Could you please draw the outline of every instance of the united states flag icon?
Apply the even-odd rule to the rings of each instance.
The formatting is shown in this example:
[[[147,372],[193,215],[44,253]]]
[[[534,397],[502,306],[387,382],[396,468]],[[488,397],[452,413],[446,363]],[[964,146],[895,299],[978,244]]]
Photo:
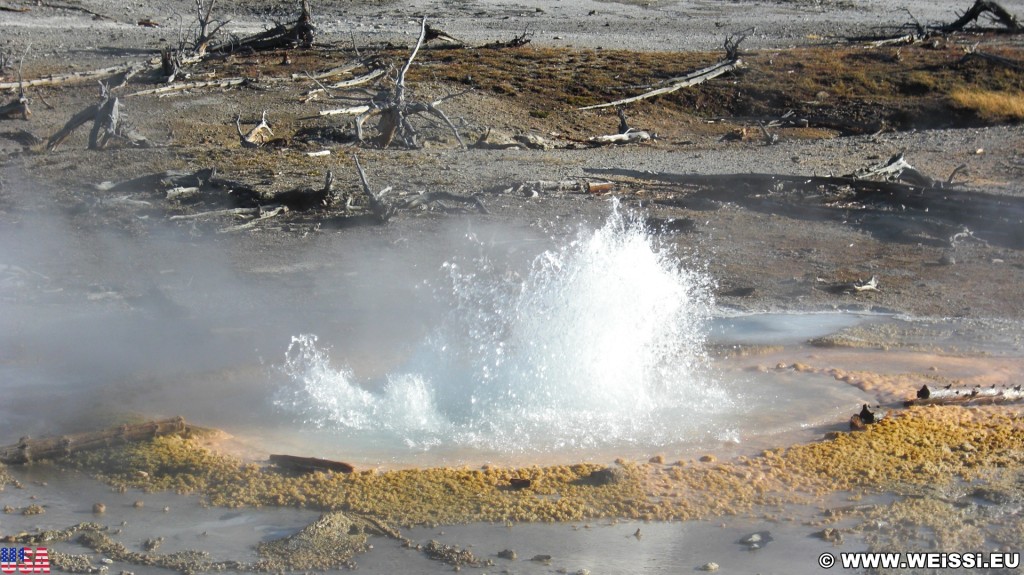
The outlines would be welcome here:
[[[6,575],[17,573],[25,574],[38,573],[51,573],[47,548],[3,547],[0,551],[0,572]]]

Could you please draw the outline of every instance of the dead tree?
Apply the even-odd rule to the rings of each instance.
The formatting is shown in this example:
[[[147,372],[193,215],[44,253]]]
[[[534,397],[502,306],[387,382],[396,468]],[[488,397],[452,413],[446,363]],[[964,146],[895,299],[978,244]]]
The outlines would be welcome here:
[[[222,27],[226,25],[230,21],[214,22],[212,19],[213,10],[216,0],[195,0],[197,19],[197,28],[192,46],[193,53],[200,57],[204,56],[213,38]]]
[[[106,85],[101,84],[101,93],[99,102],[89,106],[76,114],[65,124],[63,128],[50,137],[47,144],[48,151],[54,151],[63,143],[80,127],[91,121],[94,123],[90,132],[88,148],[92,150],[102,150],[115,138],[124,140],[135,146],[146,146],[150,143],[143,137],[130,128],[124,120],[124,116],[121,110],[119,99],[111,94]]]
[[[458,130],[444,112],[437,107],[442,100],[431,102],[408,101],[406,94],[406,76],[427,35],[426,17],[422,17],[419,38],[409,57],[397,75],[393,90],[386,92],[381,100],[371,102],[371,110],[356,117],[357,139],[364,141],[363,125],[370,116],[379,115],[380,119],[377,125],[378,135],[370,142],[377,147],[384,148],[390,147],[396,140],[408,148],[419,148],[416,131],[409,119],[412,114],[429,114],[441,120],[452,131],[460,146],[466,147]]]
[[[984,14],[988,14],[1001,24],[1008,30],[1017,32],[1024,31],[1024,28],[1014,15],[1010,13],[999,4],[991,0],[976,0],[971,8],[958,19],[952,23],[937,27],[937,29],[943,32],[955,32],[963,30],[967,25],[978,20]]]
[[[228,53],[240,51],[261,51],[288,48],[311,48],[315,38],[315,28],[313,24],[309,0],[301,0],[301,12],[298,18],[288,25],[278,24],[272,28],[261,33],[241,39],[237,39],[217,45],[209,50],[221,53]]]

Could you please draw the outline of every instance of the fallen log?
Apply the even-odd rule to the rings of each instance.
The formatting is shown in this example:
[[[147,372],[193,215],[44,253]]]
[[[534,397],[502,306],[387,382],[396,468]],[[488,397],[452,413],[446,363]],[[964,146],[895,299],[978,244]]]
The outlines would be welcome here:
[[[171,419],[160,420],[137,424],[128,424],[99,431],[38,439],[23,437],[15,444],[0,448],[0,464],[24,464],[42,460],[60,459],[78,452],[125,444],[131,442],[148,440],[159,436],[180,434],[185,432],[187,428],[184,418],[179,417]]]
[[[1021,385],[998,387],[994,385],[985,389],[979,386],[971,388],[954,388],[950,385],[943,388],[932,389],[925,385],[916,392],[916,398],[911,399],[904,402],[904,406],[923,405],[977,405],[1020,401],[1024,399],[1024,392]]]
[[[479,197],[475,196],[465,196],[443,191],[428,192],[424,191],[415,194],[408,198],[404,198],[400,205],[403,208],[410,208],[421,207],[428,208],[435,204],[439,205],[446,211],[451,211],[442,204],[443,201],[450,201],[462,204],[470,205],[476,208],[477,212],[484,214],[490,213]]]
[[[28,87],[62,85],[92,82],[105,80],[122,74],[129,77],[151,66],[147,64],[133,63],[90,71],[78,72],[60,75],[54,75],[42,78],[26,80],[22,82],[8,82],[0,83],[0,90],[16,89],[22,86]]]
[[[550,181],[546,180],[535,180],[522,182],[510,185],[506,184],[491,187],[484,190],[489,193],[510,194],[516,194],[528,196],[535,196],[541,193],[559,192],[566,193],[602,193],[610,191],[614,187],[611,182],[603,181],[569,180]]]
[[[281,468],[306,473],[320,471],[326,471],[342,473],[351,473],[355,470],[352,465],[343,462],[311,457],[302,457],[289,455],[273,454],[269,456],[269,461]]]
[[[148,95],[158,95],[181,91],[204,88],[224,88],[243,85],[247,83],[249,79],[237,77],[238,78],[227,78],[219,80],[202,81],[174,84],[157,88],[147,89],[126,94],[124,97],[134,97]]]
[[[741,37],[735,41],[731,38],[727,39],[725,43],[726,53],[726,58],[708,67],[694,71],[683,76],[663,81],[661,87],[636,96],[607,103],[576,108],[580,110],[587,110],[619,106],[661,95],[672,93],[681,89],[697,85],[744,66],[738,52],[739,44],[745,38]]]
[[[595,145],[606,145],[613,144],[617,145],[624,144],[650,141],[653,135],[649,132],[641,130],[635,130],[624,133],[608,135],[596,136],[587,139],[588,142]]]

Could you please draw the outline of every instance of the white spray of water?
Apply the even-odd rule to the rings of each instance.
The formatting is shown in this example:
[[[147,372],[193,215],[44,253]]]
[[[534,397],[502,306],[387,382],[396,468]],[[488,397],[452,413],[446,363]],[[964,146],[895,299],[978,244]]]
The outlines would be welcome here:
[[[389,376],[381,390],[372,392],[360,386],[349,370],[332,367],[327,354],[309,334],[293,338],[284,368],[294,384],[277,402],[318,427],[353,432],[392,433],[410,446],[465,445],[509,452],[623,445],[661,445],[708,433],[715,414],[729,408],[729,399],[707,376],[704,340],[711,307],[710,282],[706,274],[683,267],[679,260],[658,247],[650,232],[616,208],[604,228],[583,234],[563,248],[542,253],[521,273],[486,256],[444,263],[447,276],[437,295],[450,309],[446,319],[402,372]]]

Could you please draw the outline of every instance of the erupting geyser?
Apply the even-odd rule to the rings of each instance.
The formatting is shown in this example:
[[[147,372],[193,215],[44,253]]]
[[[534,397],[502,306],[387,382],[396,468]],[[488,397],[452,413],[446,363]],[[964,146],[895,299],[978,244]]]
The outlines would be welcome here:
[[[358,382],[350,370],[333,367],[314,335],[294,337],[283,368],[292,381],[277,399],[277,405],[300,414],[307,424],[349,435],[390,436],[411,447],[466,446],[510,452],[666,444],[723,432],[715,427],[716,413],[732,410],[730,398],[709,376],[703,346],[712,304],[708,276],[688,268],[663,249],[645,227],[616,208],[602,229],[583,233],[561,249],[544,251],[521,269],[486,254],[443,264],[444,278],[434,283],[435,296],[447,307],[446,316],[407,364],[396,370],[383,382]]]

